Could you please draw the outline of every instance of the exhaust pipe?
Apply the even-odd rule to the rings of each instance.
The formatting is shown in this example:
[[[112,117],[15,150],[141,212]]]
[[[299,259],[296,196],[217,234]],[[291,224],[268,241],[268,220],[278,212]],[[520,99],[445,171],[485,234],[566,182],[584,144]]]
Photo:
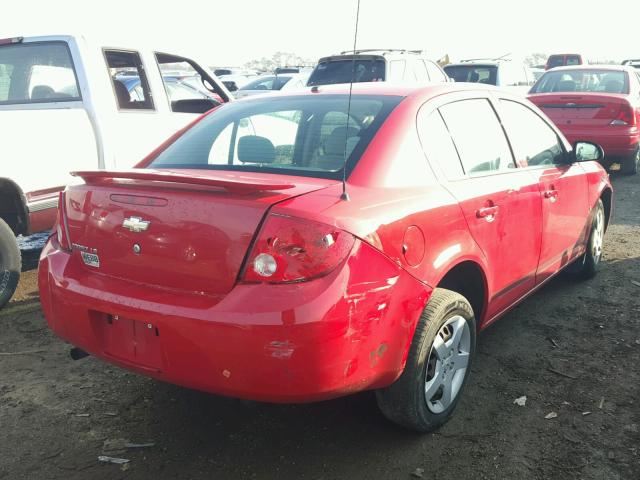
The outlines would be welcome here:
[[[90,354],[81,349],[77,347],[74,347],[70,349],[70,356],[72,360],[79,360],[88,356]]]

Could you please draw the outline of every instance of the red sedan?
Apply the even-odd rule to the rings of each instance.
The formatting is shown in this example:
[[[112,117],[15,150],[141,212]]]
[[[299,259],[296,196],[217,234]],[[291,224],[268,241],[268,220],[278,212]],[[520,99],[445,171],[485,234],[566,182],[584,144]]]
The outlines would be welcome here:
[[[308,402],[375,388],[382,412],[395,422],[420,431],[434,429],[450,417],[470,372],[477,333],[566,267],[583,276],[595,275],[600,262],[604,235],[612,204],[612,187],[598,162],[602,149],[586,142],[573,148],[546,117],[525,100],[486,86],[445,84],[421,88],[354,84],[352,99],[346,86],[315,87],[308,92],[243,100],[219,107],[167,142],[130,172],[76,172],[83,181],[62,193],[58,225],[41,255],[39,282],[42,304],[48,323],[57,335],[92,355],[144,375],[217,394],[270,402]]]
[[[545,73],[531,89],[528,99],[538,106],[553,120],[569,141],[588,140],[602,146],[606,155],[606,164],[620,163],[623,173],[636,174],[640,165],[640,73],[632,67],[617,65],[605,66],[580,66],[555,68]]]

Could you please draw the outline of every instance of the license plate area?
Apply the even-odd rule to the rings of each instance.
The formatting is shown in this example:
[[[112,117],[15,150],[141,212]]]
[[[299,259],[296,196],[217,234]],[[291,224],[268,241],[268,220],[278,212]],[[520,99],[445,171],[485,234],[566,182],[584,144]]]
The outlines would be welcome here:
[[[160,333],[158,327],[154,324],[131,319],[116,315],[95,312],[92,316],[93,328],[105,355],[130,364],[161,371],[163,366]]]

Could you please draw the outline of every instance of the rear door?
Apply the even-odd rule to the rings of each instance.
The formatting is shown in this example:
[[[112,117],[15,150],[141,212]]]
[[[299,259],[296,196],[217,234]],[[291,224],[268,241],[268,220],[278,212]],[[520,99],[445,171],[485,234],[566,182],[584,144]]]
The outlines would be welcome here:
[[[489,277],[491,299],[487,314],[489,319],[511,305],[534,286],[541,239],[541,203],[538,185],[526,171],[516,168],[510,148],[502,128],[490,101],[486,98],[474,98],[450,103],[440,106],[430,121],[437,122],[443,120],[458,153],[461,165],[441,166],[449,180],[447,187],[459,202],[473,237],[486,256],[487,263],[490,267]]]
[[[577,256],[582,253],[586,236],[588,212],[588,189],[587,178],[580,164],[567,164],[564,148],[555,130],[541,117],[531,109],[519,102],[502,97],[499,101],[499,109],[503,123],[511,141],[518,164],[526,170],[538,184],[542,195],[542,222],[543,228],[542,245],[535,283],[541,283],[551,276]]]

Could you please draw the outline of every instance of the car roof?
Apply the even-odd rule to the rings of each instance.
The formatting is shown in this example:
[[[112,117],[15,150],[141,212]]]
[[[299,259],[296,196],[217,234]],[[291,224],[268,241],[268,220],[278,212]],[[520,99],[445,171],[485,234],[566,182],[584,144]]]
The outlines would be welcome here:
[[[280,91],[254,97],[248,97],[239,101],[253,101],[273,97],[309,95],[347,95],[351,92],[354,96],[359,95],[390,96],[410,97],[417,96],[434,97],[446,93],[470,91],[499,91],[500,89],[491,85],[459,82],[455,83],[436,83],[424,85],[420,85],[386,82],[364,82],[362,83],[354,83],[350,90],[350,84],[335,84],[309,87],[285,92]]]
[[[453,62],[448,64],[443,67],[444,68],[451,66],[479,66],[496,67],[502,64],[516,64],[520,65],[522,62],[509,59],[471,59],[469,60],[465,60],[458,62]]]
[[[552,68],[548,72],[566,71],[585,70],[603,70],[618,71],[635,72],[634,68],[628,65],[606,64],[601,65],[584,65],[564,66],[560,66]]]
[[[341,61],[350,60],[354,58],[371,59],[378,59],[382,57],[386,58],[389,57],[397,57],[426,58],[422,51],[414,50],[388,49],[368,49],[364,50],[357,50],[355,53],[346,51],[339,54],[331,55],[320,58],[318,63],[330,61]]]
[[[499,64],[504,62],[496,61],[467,61],[463,62],[453,63],[448,64],[443,67],[445,69],[448,67],[471,66],[480,66],[495,67]]]

